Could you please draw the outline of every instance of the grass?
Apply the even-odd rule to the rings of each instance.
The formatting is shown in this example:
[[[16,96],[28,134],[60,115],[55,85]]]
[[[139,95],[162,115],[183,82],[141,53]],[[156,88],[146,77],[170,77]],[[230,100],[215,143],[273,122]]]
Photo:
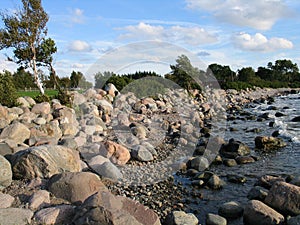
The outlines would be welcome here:
[[[41,93],[37,90],[32,90],[34,91],[18,91],[17,93],[19,97],[23,97],[28,96],[32,98],[33,98],[39,95]],[[51,98],[52,97],[53,97],[58,94],[58,91],[56,90],[45,90],[45,94]]]

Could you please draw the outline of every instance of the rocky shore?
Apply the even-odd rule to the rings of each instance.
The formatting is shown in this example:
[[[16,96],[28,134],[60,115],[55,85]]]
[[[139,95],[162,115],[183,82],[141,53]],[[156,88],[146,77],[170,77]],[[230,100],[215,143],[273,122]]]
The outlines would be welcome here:
[[[195,224],[220,225],[241,217],[246,225],[275,224],[285,224],[292,225],[300,223],[300,176],[285,177],[265,175],[258,179],[256,185],[249,191],[247,204],[243,205],[233,200],[220,205],[218,214],[207,213],[205,221],[200,221],[193,213],[189,212],[189,205],[204,198],[201,189],[208,189],[220,191],[227,182],[244,183],[246,179],[242,176],[228,176],[226,181],[208,169],[212,166],[223,165],[230,167],[238,165],[246,166],[258,160],[247,145],[237,140],[224,140],[224,132],[228,129],[225,122],[235,119],[242,114],[250,119],[263,120],[263,116],[259,118],[244,114],[243,107],[252,102],[273,102],[275,96],[291,93],[296,93],[300,90],[282,89],[257,89],[238,92],[234,90],[205,90],[202,94],[197,91],[189,94],[182,90],[169,90],[154,97],[137,98],[133,93],[120,93],[113,85],[109,85],[103,90],[90,89],[83,93],[73,92],[73,108],[66,107],[57,100],[53,100],[49,103],[37,103],[30,97],[19,98],[20,107],[8,108],[0,105],[0,224],[119,224],[156,225],[161,224],[172,225]],[[271,136],[253,136],[257,151],[268,152],[284,147],[286,143],[279,138]],[[189,183],[182,183],[177,177],[188,178]]]

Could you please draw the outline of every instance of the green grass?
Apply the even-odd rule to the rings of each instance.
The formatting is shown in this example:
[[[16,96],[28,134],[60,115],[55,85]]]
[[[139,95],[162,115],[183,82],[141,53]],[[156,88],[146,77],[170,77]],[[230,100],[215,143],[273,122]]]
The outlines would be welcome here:
[[[19,97],[23,97],[28,96],[32,98],[33,98],[39,95],[40,93],[39,91],[35,90],[33,91],[18,91],[17,93]],[[51,98],[52,97],[53,97],[58,94],[58,91],[56,90],[47,90],[46,89],[45,94]]]

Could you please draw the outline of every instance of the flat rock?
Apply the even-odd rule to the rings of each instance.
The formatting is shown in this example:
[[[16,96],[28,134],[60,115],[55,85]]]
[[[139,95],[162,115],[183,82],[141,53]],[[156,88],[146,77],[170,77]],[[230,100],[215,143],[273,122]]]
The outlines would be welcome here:
[[[274,184],[273,184],[265,200],[265,203],[269,205],[273,208],[286,215],[299,215],[300,213],[300,187],[295,185],[290,184],[285,182],[278,182]]]
[[[33,212],[31,210],[18,208],[6,208],[4,209],[0,209],[0,223],[4,225],[26,225],[30,224],[31,220],[33,216]]]
[[[0,193],[0,208],[7,208],[11,207],[11,206],[14,201],[14,197],[10,196],[12,195]]]
[[[167,216],[163,224],[166,225],[198,225],[198,220],[196,216],[194,214],[190,213],[186,213],[183,211],[173,211]]]
[[[51,177],[48,184],[48,190],[52,193],[58,198],[61,198],[67,200],[72,203],[76,204],[80,204],[86,200],[90,196],[94,194],[99,191],[105,191],[107,190],[105,186],[101,181],[97,175],[89,172],[79,172],[75,173],[67,172],[65,173],[57,174]]]
[[[152,161],[154,159],[153,156],[149,150],[145,147],[141,145],[136,145],[138,146],[133,146],[132,150],[131,151],[131,156],[135,159],[139,161],[145,162]]]
[[[284,216],[277,212],[273,209],[265,204],[257,200],[253,200],[249,201],[245,208],[244,213],[243,219],[245,225],[271,225],[282,224],[284,220]]]
[[[99,165],[97,164],[91,165],[91,168],[98,174],[102,177],[105,178],[107,178],[113,181],[116,181],[123,178],[123,176],[119,169],[112,163],[110,162],[105,162]]]
[[[59,205],[57,206],[51,207],[42,209],[35,213],[34,220],[38,222],[40,224],[50,225],[55,224],[59,225],[62,224],[70,224],[70,222],[72,219],[75,213],[75,207],[70,205]]]
[[[207,213],[206,221],[206,225],[227,225],[227,221],[224,217],[214,214],[209,213],[208,215]]]
[[[19,122],[14,122],[14,123],[10,125],[3,129],[2,133],[1,131],[0,139],[8,139],[16,143],[17,144],[21,144],[27,139],[29,139],[30,135],[30,131],[26,126]]]
[[[12,172],[11,165],[7,159],[1,155],[0,156],[0,190],[1,190],[6,187],[10,185],[12,181]]]
[[[49,103],[47,102],[41,102],[43,103],[36,104],[32,107],[31,112],[37,114],[49,114],[51,109],[51,107]]]
[[[29,208],[33,210],[35,210],[39,208],[47,205],[50,204],[50,193],[48,191],[44,190],[39,190],[33,194],[32,195],[29,200],[28,202],[29,204]]]
[[[37,177],[44,178],[50,178],[52,175],[60,173],[64,171],[75,172],[80,172],[80,160],[78,152],[72,150],[63,146],[55,145],[41,145],[43,146],[32,147],[14,154],[11,159],[14,176],[18,179],[32,179]]]
[[[233,219],[241,217],[243,214],[244,209],[238,202],[230,201],[231,202],[227,202],[220,206],[219,211],[218,209],[218,214],[228,219]]]
[[[99,224],[108,225],[112,224],[117,225],[122,225],[126,224],[135,225],[159,225],[161,224],[158,216],[153,210],[149,209],[137,202],[128,198],[120,196],[116,196],[109,192],[98,192],[87,199],[77,210],[72,224],[77,225],[85,224],[85,221],[93,221],[93,224]]]

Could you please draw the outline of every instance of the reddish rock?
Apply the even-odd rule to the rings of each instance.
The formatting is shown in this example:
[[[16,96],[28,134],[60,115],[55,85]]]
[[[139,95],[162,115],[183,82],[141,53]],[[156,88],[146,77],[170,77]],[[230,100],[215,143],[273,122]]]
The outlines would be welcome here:
[[[111,141],[106,141],[104,144],[104,148],[101,149],[101,155],[103,155],[105,157],[110,158],[111,161],[119,165],[124,165],[129,161],[130,157],[130,153],[128,149],[121,145]]]
[[[55,224],[69,224],[69,223],[72,219],[75,213],[75,209],[74,206],[68,205],[58,205],[60,206],[56,206],[48,208],[41,209],[41,210],[35,213],[34,219],[40,224],[50,225]]]

